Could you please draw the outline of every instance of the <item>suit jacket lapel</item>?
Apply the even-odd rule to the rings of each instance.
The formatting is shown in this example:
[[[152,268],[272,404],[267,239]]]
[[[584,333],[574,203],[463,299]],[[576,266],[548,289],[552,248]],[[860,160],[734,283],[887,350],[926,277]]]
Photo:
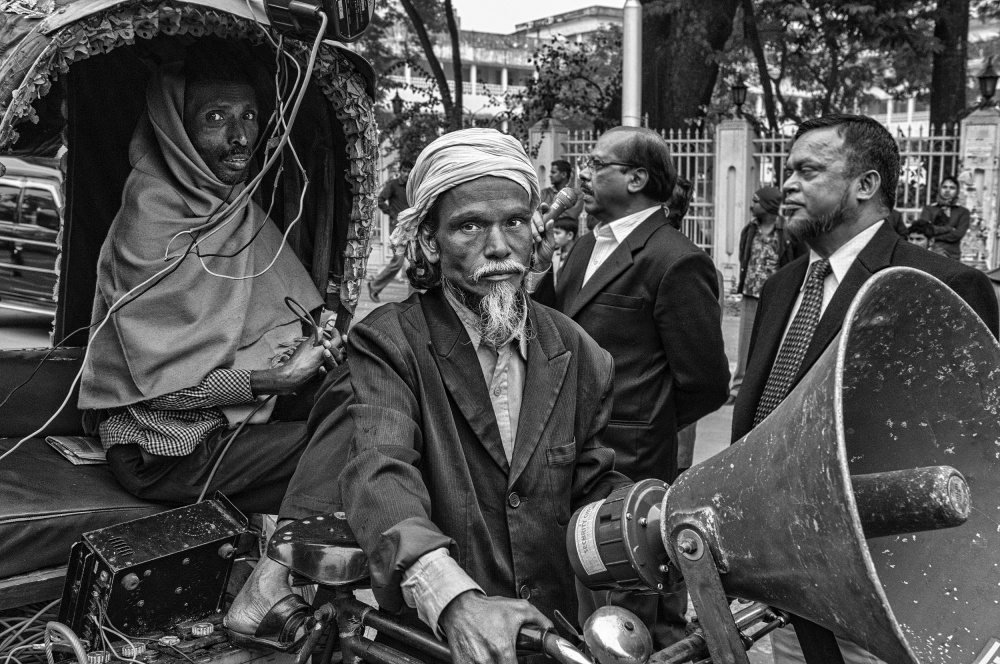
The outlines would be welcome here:
[[[633,264],[632,255],[642,248],[652,233],[667,221],[663,209],[658,209],[646,219],[620,244],[582,287],[576,297],[571,301],[567,301],[563,310],[566,315],[572,318],[591,300],[616,278]],[[586,260],[580,267],[579,280],[581,284],[593,251],[587,253]]]
[[[446,299],[440,287],[430,290],[422,296],[421,301],[430,334],[432,348],[446,388],[480,441],[500,468],[507,472],[509,468],[488,390],[476,352],[462,323]]]
[[[595,237],[593,233],[589,233],[579,240],[561,269],[559,281],[556,289],[558,310],[565,312],[580,292],[584,275],[595,245]]]
[[[842,327],[849,307],[863,284],[875,273],[889,266],[899,237],[893,228],[886,222],[881,227],[859,254],[848,270],[819,322],[795,380],[796,384],[801,379],[839,333]]]
[[[511,486],[523,471],[539,443],[559,395],[571,357],[564,345],[556,327],[548,313],[529,300],[529,320],[533,334],[528,346],[527,368],[519,419],[508,482]]]

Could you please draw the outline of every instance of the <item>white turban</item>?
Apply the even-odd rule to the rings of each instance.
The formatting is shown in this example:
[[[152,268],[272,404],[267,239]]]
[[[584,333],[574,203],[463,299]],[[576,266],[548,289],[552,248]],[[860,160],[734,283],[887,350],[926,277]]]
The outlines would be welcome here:
[[[529,195],[531,210],[538,206],[540,195],[537,175],[520,142],[514,138],[493,129],[471,128],[446,134],[426,146],[419,155],[409,177],[407,188],[408,207],[399,213],[396,227],[390,238],[390,243],[396,248],[407,246],[416,240],[419,226],[439,196],[458,185],[486,176],[506,178],[522,186]]]

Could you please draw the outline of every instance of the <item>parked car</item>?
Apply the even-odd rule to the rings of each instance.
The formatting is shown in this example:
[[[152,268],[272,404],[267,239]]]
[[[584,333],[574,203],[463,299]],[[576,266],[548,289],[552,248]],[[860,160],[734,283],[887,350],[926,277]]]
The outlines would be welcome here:
[[[4,159],[5,172],[0,177],[0,308],[52,315],[55,311],[54,289],[57,281],[57,263],[59,255],[58,235],[61,227],[62,194],[60,170],[15,159]]]

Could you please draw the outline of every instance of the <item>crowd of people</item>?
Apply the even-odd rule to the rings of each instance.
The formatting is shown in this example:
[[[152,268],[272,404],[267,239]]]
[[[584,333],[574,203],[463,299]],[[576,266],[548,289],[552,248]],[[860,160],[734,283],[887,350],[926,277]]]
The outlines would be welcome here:
[[[149,85],[147,114],[132,137],[133,166],[122,208],[103,248],[93,317],[101,321],[119,297],[154,278],[173,239],[226,217],[201,247],[231,279],[219,279],[192,258],[133,305],[113,313],[111,330],[92,339],[80,397],[107,449],[112,471],[128,490],[141,497],[178,505],[221,490],[242,510],[277,514],[281,522],[342,509],[370,563],[372,588],[380,606],[408,623],[447,638],[456,662],[515,662],[515,633],[527,622],[550,628],[556,611],[581,622],[606,602],[631,608],[649,626],[659,649],[685,636],[686,591],[681,583],[661,594],[592,593],[575,582],[565,547],[566,527],[574,510],[642,478],[672,482],[678,475],[678,431],[721,407],[733,395],[733,442],[768,417],[837,335],[853,296],[872,273],[899,264],[930,272],[962,296],[997,336],[998,304],[985,274],[915,244],[922,237],[953,257],[969,217],[943,182],[937,204],[908,229],[909,244],[886,221],[893,210],[900,156],[894,138],[874,119],[843,114],[806,121],[796,134],[783,187],[759,190],[740,243],[742,311],[739,369],[732,384],[722,337],[719,276],[711,258],[677,229],[691,188],[680,181],[665,140],[652,130],[620,127],[603,133],[579,170],[580,205],[551,217],[543,204],[571,181],[569,163],[552,163],[549,188],[543,190],[520,142],[492,129],[465,129],[437,138],[383,190],[379,202],[392,218],[394,259],[369,287],[373,299],[404,264],[412,293],[402,302],[385,303],[352,328],[347,340],[319,321],[321,298],[263,210],[241,196],[258,130],[256,91],[240,60],[192,50],[183,67],[162,69]],[[225,618],[230,637],[249,648],[293,649],[312,610],[289,586],[288,569],[266,557],[257,566]],[[794,633],[783,629],[775,639],[776,661],[802,659]],[[833,638],[824,629],[796,618],[794,628],[805,644]],[[856,645],[842,643],[847,661],[874,661]]]

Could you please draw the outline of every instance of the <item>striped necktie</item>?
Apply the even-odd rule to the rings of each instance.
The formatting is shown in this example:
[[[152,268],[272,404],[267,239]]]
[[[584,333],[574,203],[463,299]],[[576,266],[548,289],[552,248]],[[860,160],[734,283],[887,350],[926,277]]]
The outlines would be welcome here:
[[[755,415],[754,427],[764,420],[781,402],[787,394],[799,370],[819,321],[823,297],[824,281],[832,270],[828,259],[820,259],[811,266],[806,282],[800,307],[784,341],[769,375]]]

